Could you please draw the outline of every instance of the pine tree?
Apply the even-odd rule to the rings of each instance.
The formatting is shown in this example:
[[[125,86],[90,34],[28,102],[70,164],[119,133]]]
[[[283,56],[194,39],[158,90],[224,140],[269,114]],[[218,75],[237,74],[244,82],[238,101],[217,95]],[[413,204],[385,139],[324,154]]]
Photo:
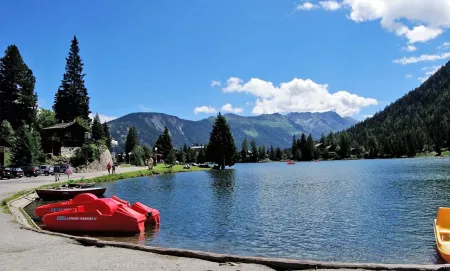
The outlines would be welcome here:
[[[175,164],[176,157],[175,156],[174,151],[172,148],[168,153],[164,160],[165,164],[172,166]]]
[[[37,95],[34,90],[35,86],[35,78],[32,72],[24,62],[16,45],[9,45],[6,50],[4,57],[0,58],[0,123],[6,120],[10,123],[13,129],[15,130],[22,126],[23,123],[30,125],[34,123],[37,115]]]
[[[99,115],[97,113],[96,116],[94,118],[92,126],[92,138],[97,141],[103,139],[104,135],[104,130],[100,121]]]
[[[219,113],[215,121],[211,132],[209,142],[207,148],[207,158],[212,162],[217,163],[222,170],[227,166],[233,166],[235,162],[234,160],[235,156],[236,148],[232,134],[229,126],[225,118]]]
[[[280,148],[278,147],[277,146],[275,153],[276,151],[276,159],[274,160],[278,161],[281,161],[283,158],[283,154]]]
[[[31,128],[25,126],[21,126],[17,131],[16,136],[11,149],[13,163],[19,165],[33,165],[37,164],[42,161],[44,157],[42,152],[41,145],[41,139],[39,133]]]
[[[244,163],[245,162],[247,161],[248,149],[248,142],[246,137],[245,137],[241,147],[241,159]]]
[[[164,158],[167,157],[167,156],[171,150],[173,150],[172,140],[168,129],[167,126],[164,129],[163,133],[159,136],[155,144],[155,146],[158,150],[159,153],[162,153]]]
[[[339,146],[340,148],[338,153],[342,159],[351,157],[350,156],[351,149],[349,136],[348,135],[346,132],[342,132],[339,136]]]
[[[309,155],[309,151],[307,145],[306,135],[303,132],[299,141],[298,139],[298,149],[300,150],[301,156],[300,158],[299,156],[299,160],[308,161]]]
[[[206,162],[206,158],[205,149],[203,148],[204,149],[200,149],[200,150],[197,157],[197,163],[202,164],[200,163],[204,163]]]
[[[297,140],[294,134],[293,136],[291,148],[291,152],[293,156],[292,159],[295,160],[299,160],[300,158],[301,157],[297,157]]]
[[[134,126],[133,126],[129,128],[129,129],[125,143],[125,151],[128,156],[128,153],[132,152],[135,147],[139,145],[139,140],[137,130]]]
[[[105,140],[106,147],[107,147],[110,151],[112,147],[111,143],[112,139],[110,132],[109,127],[105,121],[102,126],[103,132],[103,137]]]
[[[272,145],[270,147],[269,154],[269,158],[271,161],[275,161],[276,159],[276,154],[274,149]]]
[[[266,151],[265,146],[260,146],[258,152],[258,158],[261,162],[261,160],[265,160],[266,158]]]
[[[74,120],[78,117],[81,117],[82,119],[89,120],[89,99],[87,90],[85,86],[83,68],[83,63],[79,54],[79,49],[77,37],[74,35],[69,53],[69,55],[66,59],[66,64],[64,76],[60,86],[55,96],[53,108],[56,114],[56,118],[61,121],[70,122]]]
[[[314,141],[312,137],[312,136],[311,132],[306,140],[306,141],[304,149],[304,152],[302,152],[302,157],[304,161],[309,161],[313,160],[314,156]],[[302,137],[303,139],[303,136]]]
[[[10,147],[13,145],[14,139],[15,134],[13,129],[9,122],[7,120],[3,120],[0,127],[0,146],[5,146]]]
[[[258,149],[256,143],[254,139],[252,139],[250,144],[251,148],[251,152],[250,161],[253,162],[258,162],[258,156],[259,158]]]

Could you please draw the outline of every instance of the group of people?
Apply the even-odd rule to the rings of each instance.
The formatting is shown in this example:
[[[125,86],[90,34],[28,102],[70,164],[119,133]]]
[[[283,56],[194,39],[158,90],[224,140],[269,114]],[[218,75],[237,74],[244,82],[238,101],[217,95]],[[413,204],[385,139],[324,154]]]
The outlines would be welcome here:
[[[55,177],[55,182],[59,181],[61,172],[60,173],[60,168],[59,166],[55,166],[53,169],[53,173]],[[66,169],[63,174],[66,174],[68,178],[69,181],[70,179],[70,175],[73,174],[73,170],[70,164],[66,164]]]
[[[108,174],[115,174],[115,170],[116,166],[114,162],[111,166],[111,162],[108,162],[107,166]],[[111,171],[112,169],[112,173]]]

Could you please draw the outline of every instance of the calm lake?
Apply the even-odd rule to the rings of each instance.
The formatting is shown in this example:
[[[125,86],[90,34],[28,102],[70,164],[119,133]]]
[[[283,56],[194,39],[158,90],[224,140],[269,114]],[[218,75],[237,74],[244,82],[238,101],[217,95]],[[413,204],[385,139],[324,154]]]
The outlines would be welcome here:
[[[105,196],[115,195],[130,202],[139,201],[161,211],[161,224],[158,230],[150,230],[144,235],[126,240],[156,246],[179,248],[252,256],[278,257],[308,260],[389,263],[443,263],[435,249],[433,223],[439,206],[450,206],[450,159],[418,158],[413,159],[310,162],[287,165],[283,163],[239,164],[229,170],[172,174],[126,180],[105,184],[107,188]]]

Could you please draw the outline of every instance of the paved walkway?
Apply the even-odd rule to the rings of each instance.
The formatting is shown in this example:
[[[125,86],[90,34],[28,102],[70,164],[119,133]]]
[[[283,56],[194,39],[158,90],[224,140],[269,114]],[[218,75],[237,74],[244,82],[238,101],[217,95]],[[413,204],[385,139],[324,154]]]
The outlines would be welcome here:
[[[69,239],[47,235],[21,229],[19,225],[11,215],[7,215],[0,211],[0,270],[53,270],[57,271],[84,270],[197,270],[201,271],[212,270],[251,270],[273,270],[265,266],[246,264],[227,265],[194,259],[167,256],[150,253],[118,248],[108,247],[99,248],[95,247],[85,247]],[[0,180],[0,201],[19,190],[30,189],[38,186],[54,182],[54,176],[40,176],[35,178],[28,178],[4,180]],[[92,173],[79,173],[72,175],[71,179],[79,179],[99,176],[107,174],[106,172],[96,172]],[[137,170],[142,168],[131,167],[119,169],[117,173]],[[65,179],[62,175],[61,181]]]

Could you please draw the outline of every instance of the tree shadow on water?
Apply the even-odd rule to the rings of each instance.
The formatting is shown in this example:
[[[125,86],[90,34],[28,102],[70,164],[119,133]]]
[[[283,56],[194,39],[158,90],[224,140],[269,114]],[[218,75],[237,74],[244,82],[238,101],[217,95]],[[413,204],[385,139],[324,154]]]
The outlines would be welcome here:
[[[223,198],[224,199],[228,197],[232,196],[235,188],[235,170],[233,169],[229,169],[227,170],[212,170],[208,171],[209,178],[211,182],[211,187],[213,191],[219,198]]]

